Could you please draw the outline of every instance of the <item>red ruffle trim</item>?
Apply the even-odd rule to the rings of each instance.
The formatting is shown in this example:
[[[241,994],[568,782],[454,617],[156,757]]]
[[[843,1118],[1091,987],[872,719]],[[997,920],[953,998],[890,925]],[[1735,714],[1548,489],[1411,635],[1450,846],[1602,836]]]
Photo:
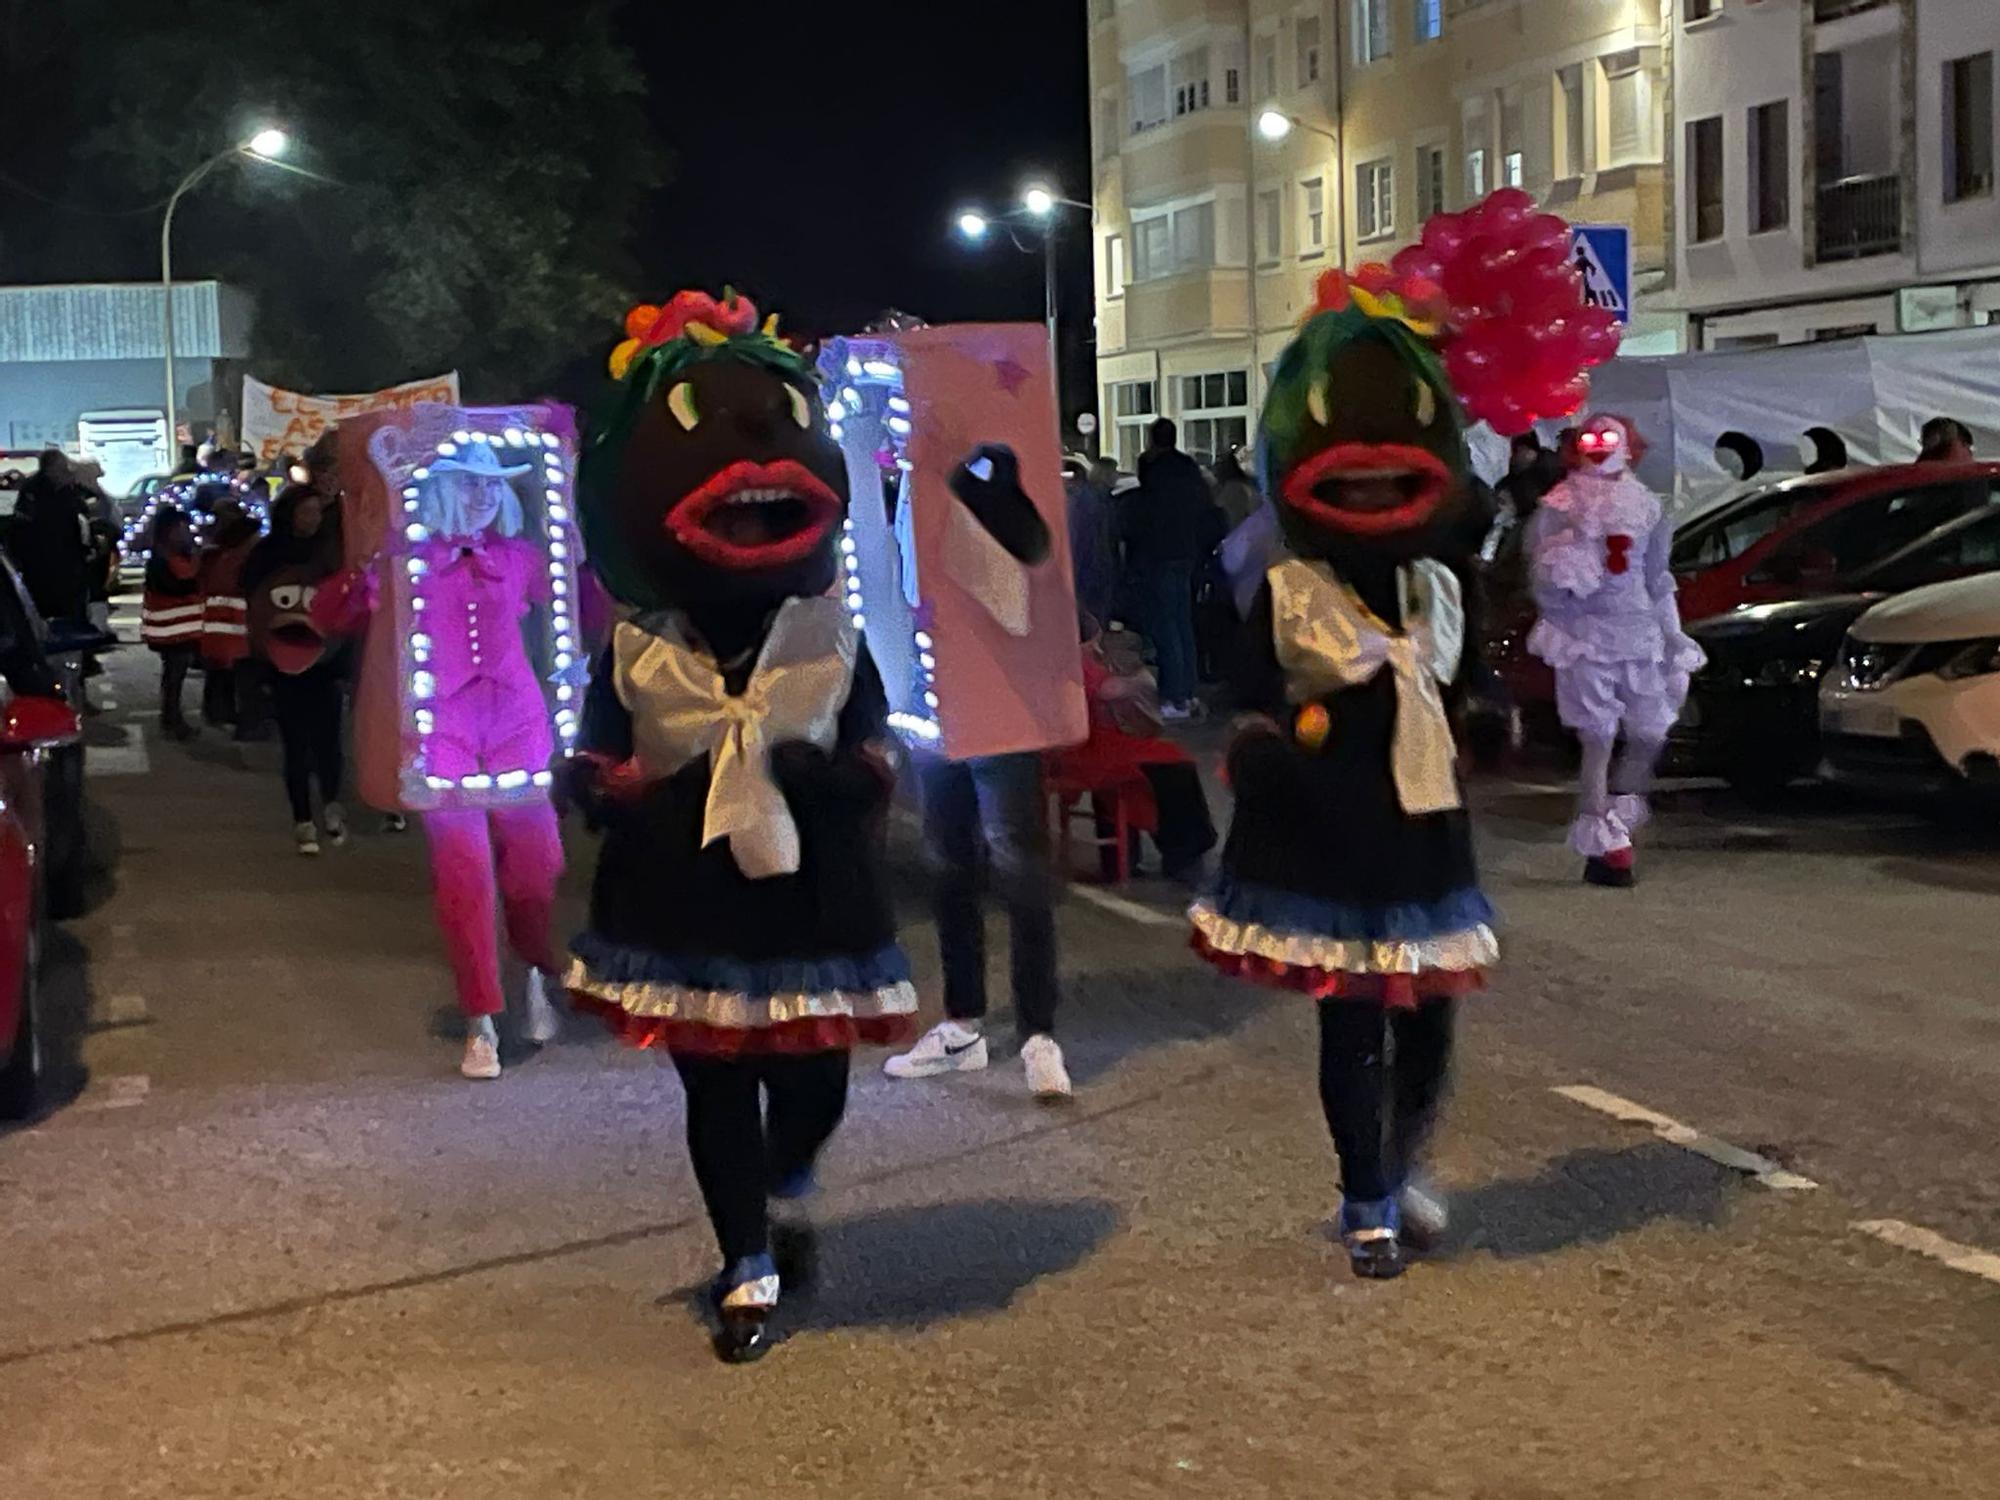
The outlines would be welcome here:
[[[1190,945],[1201,958],[1230,976],[1320,999],[1365,1000],[1393,1008],[1410,1009],[1427,999],[1464,996],[1485,989],[1484,970],[1427,970],[1412,974],[1354,973],[1286,963],[1257,956],[1227,953],[1213,947],[1202,933],[1191,934]]]
[[[621,1043],[641,1050],[654,1048],[713,1057],[731,1057],[749,1054],[800,1054],[850,1049],[863,1044],[890,1045],[906,1039],[913,1029],[913,1017],[898,1016],[858,1019],[850,1017],[814,1018],[765,1028],[741,1029],[634,1015],[596,995],[574,990],[570,991],[573,1008],[601,1019]]]

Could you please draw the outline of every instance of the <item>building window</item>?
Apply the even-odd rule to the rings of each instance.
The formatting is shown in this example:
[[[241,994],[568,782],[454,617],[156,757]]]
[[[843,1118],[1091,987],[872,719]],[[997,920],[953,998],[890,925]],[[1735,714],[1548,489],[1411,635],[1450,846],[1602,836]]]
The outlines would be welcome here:
[[[1943,72],[1944,199],[1950,203],[1993,194],[1994,188],[1994,142],[1993,53],[1987,52],[1945,62]]]
[[[1359,63],[1366,64],[1388,58],[1392,49],[1390,0],[1353,0],[1356,57]]]
[[[1302,89],[1317,83],[1321,75],[1320,21],[1317,16],[1298,18],[1295,28],[1297,71],[1297,86]]]
[[[1185,452],[1208,462],[1245,445],[1248,437],[1247,370],[1228,370],[1179,377],[1181,437]]]
[[[1445,152],[1442,146],[1420,146],[1416,149],[1416,179],[1418,214],[1420,223],[1445,210]]]
[[[1360,164],[1356,170],[1356,221],[1358,238],[1364,241],[1394,234],[1395,228],[1393,186],[1393,162],[1387,159]]]
[[[1107,298],[1115,299],[1123,296],[1126,280],[1124,238],[1119,235],[1111,235],[1106,238],[1105,281]]]
[[[1278,92],[1277,54],[1277,37],[1275,33],[1266,33],[1256,36],[1253,42],[1253,74],[1256,91],[1260,98],[1269,98]]]
[[[1231,63],[1223,69],[1225,104],[1233,106],[1242,103],[1241,67]]]
[[[1484,197],[1489,189],[1490,134],[1485,96],[1481,95],[1465,102],[1462,114],[1464,153],[1463,197],[1466,202],[1475,203]]]
[[[1120,467],[1133,471],[1146,446],[1147,429],[1158,414],[1155,382],[1151,380],[1119,382],[1109,388],[1107,406],[1113,415],[1116,457]]]
[[[1583,70],[1581,65],[1573,65],[1557,70],[1556,79],[1563,156],[1558,175],[1568,178],[1581,177],[1588,171],[1585,113],[1586,108]]]
[[[1658,159],[1652,102],[1655,94],[1655,75],[1644,67],[1640,51],[1630,49],[1602,57],[1601,62],[1605,88],[1608,151],[1600,146],[1600,166],[1615,166]]]
[[[1718,13],[1722,7],[1723,0],[1683,0],[1683,13],[1685,21],[1689,23],[1698,22]]]
[[[1134,261],[1132,271],[1133,282],[1145,282],[1188,271],[1211,268],[1216,264],[1216,211],[1213,199],[1155,213],[1133,222]]]
[[[1167,69],[1163,64],[1129,75],[1128,92],[1133,134],[1138,134],[1163,124],[1169,119]]]
[[[1443,0],[1413,0],[1413,30],[1416,41],[1422,43],[1436,40],[1441,36],[1443,19]]]
[[[1520,89],[1510,88],[1501,92],[1501,163],[1500,186],[1522,187],[1525,179],[1525,111]]]
[[[1305,180],[1301,185],[1300,235],[1300,252],[1303,257],[1321,254],[1326,248],[1325,226],[1326,222],[1323,178]]]
[[[1178,118],[1210,107],[1209,53],[1206,47],[1198,47],[1184,52],[1173,58],[1170,67],[1170,83],[1173,116]]]
[[[1763,233],[1781,229],[1789,223],[1789,189],[1790,183],[1788,103],[1782,100],[1753,107],[1748,115],[1748,141],[1749,195],[1752,233]]]
[[[1725,232],[1724,196],[1723,121],[1719,116],[1689,122],[1686,129],[1689,195],[1688,209],[1693,241],[1698,243],[1719,240]]]
[[[1258,264],[1274,264],[1282,256],[1282,219],[1281,214],[1282,194],[1277,188],[1259,192],[1257,203]]]

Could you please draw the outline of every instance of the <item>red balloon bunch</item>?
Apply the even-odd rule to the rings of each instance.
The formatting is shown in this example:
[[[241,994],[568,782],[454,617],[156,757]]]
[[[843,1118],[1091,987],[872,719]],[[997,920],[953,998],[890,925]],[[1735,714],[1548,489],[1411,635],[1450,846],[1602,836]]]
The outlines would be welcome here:
[[[1397,253],[1391,268],[1403,282],[1428,281],[1441,288],[1450,310],[1442,349],[1446,370],[1466,411],[1508,437],[1528,430],[1538,420],[1568,416],[1580,409],[1589,391],[1584,372],[1616,353],[1621,333],[1611,312],[1584,303],[1582,276],[1571,263],[1570,228],[1560,216],[1538,212],[1531,196],[1518,188],[1502,188],[1468,211],[1439,214],[1425,223],[1420,243]]]

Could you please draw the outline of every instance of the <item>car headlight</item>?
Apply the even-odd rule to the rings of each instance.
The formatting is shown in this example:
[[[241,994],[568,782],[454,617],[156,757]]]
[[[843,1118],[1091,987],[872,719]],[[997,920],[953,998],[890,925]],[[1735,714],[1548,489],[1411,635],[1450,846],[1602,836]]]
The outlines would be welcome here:
[[[1961,680],[2000,672],[2000,639],[1987,639],[1969,643],[1937,669],[1937,675],[1946,680]]]

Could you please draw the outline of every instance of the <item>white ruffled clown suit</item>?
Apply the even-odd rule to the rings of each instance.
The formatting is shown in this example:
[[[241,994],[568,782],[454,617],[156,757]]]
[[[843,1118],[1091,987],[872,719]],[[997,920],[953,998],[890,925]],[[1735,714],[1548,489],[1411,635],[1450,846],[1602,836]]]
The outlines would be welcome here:
[[[1632,837],[1649,816],[1648,798],[1655,764],[1705,655],[1681,629],[1669,559],[1672,532],[1656,496],[1630,472],[1633,438],[1624,421],[1599,415],[1576,436],[1569,476],[1543,498],[1525,537],[1538,616],[1527,647],[1554,669],[1559,717],[1582,741],[1583,759],[1578,809],[1568,842],[1597,867],[1630,874]],[[1613,752],[1622,734],[1624,745],[1614,768]]]

